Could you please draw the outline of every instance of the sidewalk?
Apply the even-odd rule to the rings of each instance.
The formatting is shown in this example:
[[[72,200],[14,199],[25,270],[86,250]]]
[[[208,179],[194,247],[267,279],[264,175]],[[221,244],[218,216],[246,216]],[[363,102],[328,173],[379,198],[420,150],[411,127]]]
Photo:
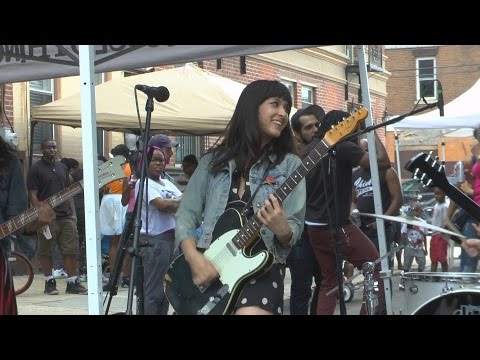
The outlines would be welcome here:
[[[65,293],[66,283],[66,279],[57,279],[57,286],[60,295],[48,295],[43,293],[44,289],[44,276],[41,274],[36,274],[32,286],[24,293],[16,297],[20,315],[88,315],[88,295],[74,295]],[[400,279],[400,271],[395,270],[392,279],[392,309],[394,315],[399,315],[405,306],[405,293],[399,290],[398,286]],[[118,287],[118,294],[114,296],[109,310],[109,314],[125,312],[127,307],[128,290]],[[355,290],[352,301],[346,304],[346,311],[347,315],[358,315],[363,299],[363,288]],[[284,314],[289,315],[290,281],[290,274],[287,270],[285,281],[284,308]],[[455,248],[455,256],[453,260],[453,266],[450,266],[450,271],[454,272],[458,270],[459,261],[457,257],[459,252],[459,248]],[[353,281],[361,287],[362,287],[363,276],[359,276]],[[427,262],[426,271],[430,271],[430,261],[427,255]],[[335,315],[340,315],[340,308],[337,302]],[[414,262],[412,271],[416,271],[416,263]],[[102,303],[107,293],[102,293]],[[133,309],[135,309],[135,302],[136,298],[134,296],[133,303]],[[104,314],[105,310],[101,313]]]
[[[65,294],[67,279],[57,279],[57,288],[59,291],[59,295],[48,295],[43,293],[44,289],[44,278],[43,274],[36,274],[33,282],[30,288],[24,293],[16,297],[19,315],[88,315],[88,295]],[[125,312],[127,307],[128,289],[124,289],[119,287],[117,295],[113,297],[108,314],[113,314],[121,312]],[[106,292],[102,292],[102,303],[107,294]],[[134,299],[133,308],[135,308],[135,297]],[[104,306],[106,309],[107,302]],[[101,313],[104,314],[105,310]]]

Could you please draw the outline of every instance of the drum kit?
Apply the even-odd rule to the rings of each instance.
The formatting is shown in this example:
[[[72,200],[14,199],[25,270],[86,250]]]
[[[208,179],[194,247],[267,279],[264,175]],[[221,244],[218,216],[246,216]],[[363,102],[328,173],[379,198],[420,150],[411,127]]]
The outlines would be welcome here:
[[[406,272],[401,275],[401,281],[404,291],[404,307],[401,313],[407,315],[480,315],[480,273],[444,272]],[[375,290],[371,283],[369,274],[373,273],[374,264],[402,249],[404,244],[396,247],[372,263],[366,263],[362,271],[347,279],[345,283],[351,283],[353,279],[360,275],[365,275],[364,296],[369,314],[374,314],[376,299]],[[452,231],[432,225],[421,219],[408,215],[393,216],[364,213],[358,215],[369,216],[419,226],[454,236],[458,239],[466,238],[456,230]],[[330,290],[327,294],[335,292],[338,288]]]

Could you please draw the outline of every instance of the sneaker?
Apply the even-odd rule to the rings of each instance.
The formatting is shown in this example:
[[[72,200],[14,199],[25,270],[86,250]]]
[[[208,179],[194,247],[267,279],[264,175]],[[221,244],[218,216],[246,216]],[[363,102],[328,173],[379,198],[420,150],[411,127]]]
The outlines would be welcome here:
[[[80,274],[78,278],[80,282],[87,282],[87,274]]]
[[[88,291],[80,282],[77,277],[76,282],[67,282],[66,291],[66,293],[73,294],[78,294],[85,295],[89,292]]]
[[[59,292],[56,287],[56,283],[55,279],[51,279],[49,280],[45,280],[45,287],[44,292],[45,294],[54,295],[58,295],[59,293]]]
[[[126,277],[122,277],[121,284],[121,288],[129,288],[130,283],[130,279]]]
[[[53,269],[52,271],[52,275],[54,278],[55,279],[64,278],[68,278],[68,274],[65,272],[63,268],[59,268],[61,269]]]

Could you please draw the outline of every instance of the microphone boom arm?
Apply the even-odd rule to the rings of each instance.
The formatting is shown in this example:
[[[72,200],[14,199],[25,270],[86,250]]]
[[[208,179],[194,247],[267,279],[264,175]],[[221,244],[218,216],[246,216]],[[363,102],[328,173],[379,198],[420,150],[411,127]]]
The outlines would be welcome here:
[[[356,138],[368,132],[378,129],[378,128],[393,124],[398,122],[409,116],[422,112],[428,109],[437,107],[439,104],[439,102],[435,102],[422,107],[422,108],[410,111],[410,112],[403,115],[398,116],[385,122],[375,125],[370,126],[360,131],[355,132],[346,136],[336,143],[337,144],[351,139]]]

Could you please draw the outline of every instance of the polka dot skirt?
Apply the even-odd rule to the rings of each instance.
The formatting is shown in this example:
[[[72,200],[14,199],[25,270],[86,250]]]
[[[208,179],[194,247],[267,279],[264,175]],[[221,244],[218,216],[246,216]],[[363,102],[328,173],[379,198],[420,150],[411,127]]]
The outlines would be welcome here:
[[[235,309],[248,306],[257,306],[276,315],[283,315],[283,309],[284,283],[285,269],[285,265],[281,264],[273,264],[267,272],[256,278],[249,281],[241,292],[235,306]]]

